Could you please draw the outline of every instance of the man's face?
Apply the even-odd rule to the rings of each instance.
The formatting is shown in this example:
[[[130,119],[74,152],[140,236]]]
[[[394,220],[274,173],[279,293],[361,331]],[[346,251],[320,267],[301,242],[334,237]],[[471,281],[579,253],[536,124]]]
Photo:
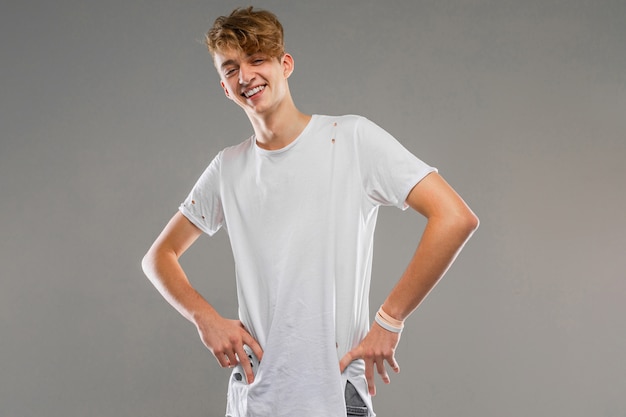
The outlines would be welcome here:
[[[249,114],[263,114],[276,109],[289,94],[287,80],[293,69],[293,59],[288,53],[279,58],[271,57],[261,52],[249,55],[237,50],[226,50],[215,54],[214,59],[215,65],[221,78],[221,85],[227,97],[231,99]]]

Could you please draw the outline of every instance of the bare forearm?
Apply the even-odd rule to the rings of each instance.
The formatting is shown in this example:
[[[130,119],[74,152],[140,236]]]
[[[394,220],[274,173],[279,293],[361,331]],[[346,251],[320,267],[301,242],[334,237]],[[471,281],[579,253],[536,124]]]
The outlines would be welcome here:
[[[464,245],[478,225],[478,220],[473,213],[469,212],[452,218],[431,218],[428,222],[416,251],[404,273],[383,304],[383,310],[396,319],[403,320],[413,312],[425,298],[447,271]]]
[[[222,367],[231,367],[240,363],[238,358],[247,358],[247,353],[244,349],[244,345],[249,346],[260,361],[264,352],[260,345],[248,332],[239,320],[231,320],[221,317],[216,311],[191,285],[179,262],[180,257],[200,235],[201,231],[178,211],[173,217],[142,260],[142,268],[149,279],[166,300],[182,315],[194,324],[204,345],[208,348]],[[250,384],[254,379],[253,371],[249,361],[242,361],[241,365],[246,375],[246,379]]]
[[[191,322],[195,324],[199,315],[217,315],[217,313],[213,308],[191,285],[187,277],[179,263],[175,253],[168,253],[164,251],[152,250],[147,253],[142,262],[142,267],[145,274],[158,291],[166,300],[170,304],[182,315]]]

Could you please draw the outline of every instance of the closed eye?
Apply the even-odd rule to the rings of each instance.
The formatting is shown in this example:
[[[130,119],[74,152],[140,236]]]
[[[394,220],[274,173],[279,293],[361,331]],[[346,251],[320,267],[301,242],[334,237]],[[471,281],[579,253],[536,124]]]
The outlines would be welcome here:
[[[265,62],[266,58],[264,55],[260,54],[255,54],[251,56],[250,57],[249,63],[250,61],[252,65],[259,65]]]
[[[237,68],[229,68],[224,70],[224,75],[225,77],[229,77],[233,75],[237,72]]]

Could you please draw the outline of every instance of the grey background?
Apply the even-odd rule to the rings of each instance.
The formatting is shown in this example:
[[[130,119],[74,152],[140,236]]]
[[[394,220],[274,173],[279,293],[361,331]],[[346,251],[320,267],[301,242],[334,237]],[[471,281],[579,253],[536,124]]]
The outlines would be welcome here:
[[[307,113],[362,114],[382,125],[424,160],[438,167],[481,218],[481,227],[442,282],[409,321],[397,353],[402,370],[387,387],[379,383],[375,406],[380,416],[626,416],[625,252],[626,172],[626,2],[605,0],[321,1],[261,1],[256,4],[274,11],[284,23],[288,48],[297,63],[290,85],[298,107]],[[162,300],[139,270],[141,257],[216,152],[247,137],[252,132],[243,112],[224,98],[209,56],[199,41],[216,16],[230,12],[238,4],[227,1],[25,1],[3,1],[0,12],[0,223],[0,416],[221,416],[225,408],[226,374],[202,345],[193,328]],[[424,223],[415,213],[383,208],[378,226],[371,303],[374,310],[400,275],[414,249]],[[213,238],[202,238],[182,259],[193,282],[224,315],[236,315],[232,260],[226,235],[222,232]]]

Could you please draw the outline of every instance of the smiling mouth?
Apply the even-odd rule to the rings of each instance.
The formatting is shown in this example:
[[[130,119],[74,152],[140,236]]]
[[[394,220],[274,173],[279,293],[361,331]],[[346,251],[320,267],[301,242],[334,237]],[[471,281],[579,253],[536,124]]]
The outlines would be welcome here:
[[[266,85],[261,85],[243,92],[244,93],[240,94],[246,98],[249,98],[262,91],[265,89]]]

